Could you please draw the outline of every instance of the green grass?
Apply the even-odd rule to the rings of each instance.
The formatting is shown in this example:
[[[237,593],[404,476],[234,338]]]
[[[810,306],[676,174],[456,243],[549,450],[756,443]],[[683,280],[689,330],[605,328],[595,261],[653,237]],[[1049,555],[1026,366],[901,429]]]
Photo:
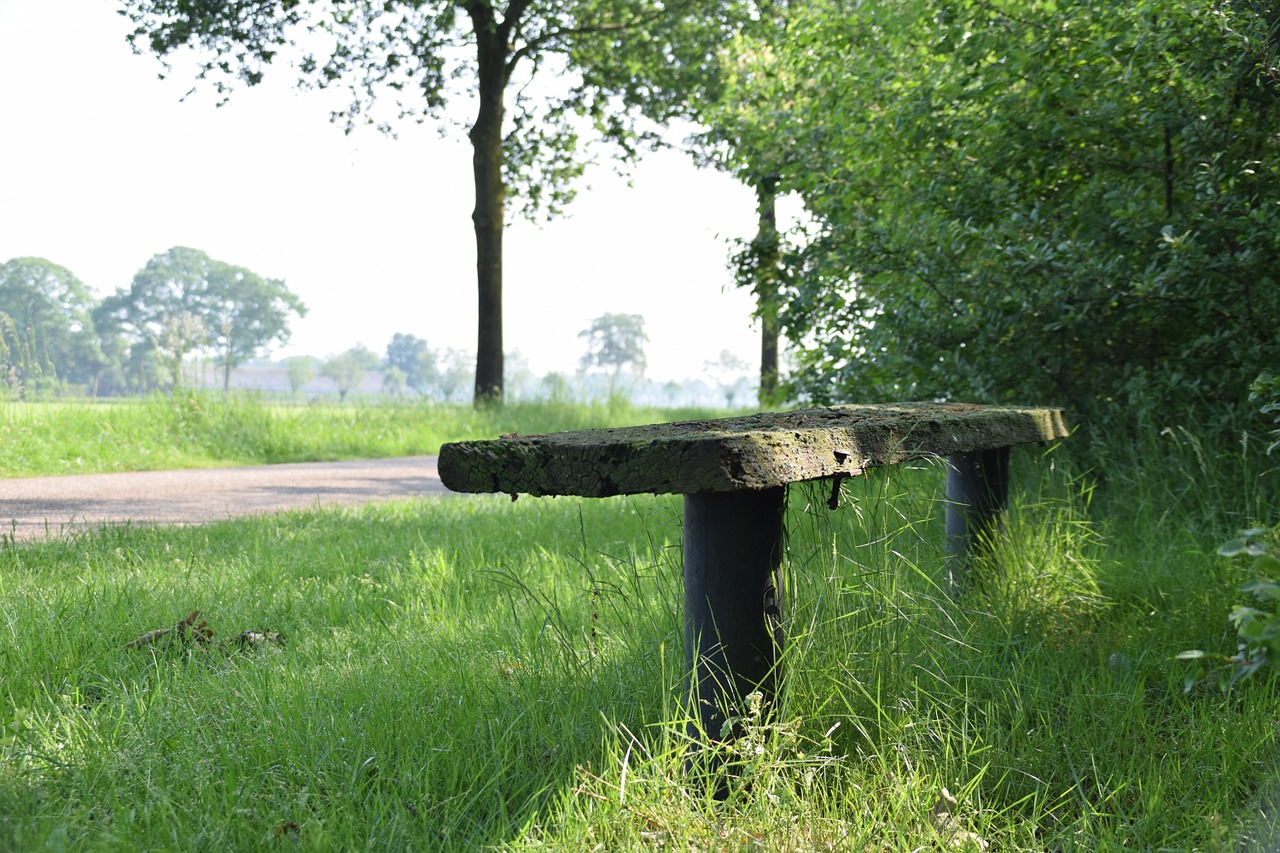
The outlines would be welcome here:
[[[136,470],[152,470],[436,454],[442,442],[491,437],[516,431],[532,433],[710,417],[724,412],[698,409],[666,410],[620,405],[537,402],[517,403],[498,409],[478,410],[469,405],[422,402],[284,405],[250,395],[187,393],[175,397],[157,396],[144,400],[34,403],[0,402],[0,478]]]
[[[300,512],[192,529],[119,529],[0,549],[0,722],[11,721],[12,745],[0,747],[0,850],[706,849],[898,851],[976,849],[981,838],[994,850],[1233,849],[1269,826],[1259,802],[1278,791],[1275,677],[1254,678],[1226,694],[1210,675],[1185,685],[1190,668],[1173,657],[1186,648],[1235,651],[1226,616],[1249,569],[1213,556],[1218,543],[1242,525],[1276,522],[1276,460],[1177,433],[1093,448],[1100,470],[1080,473],[1060,455],[1015,454],[1016,495],[1007,539],[976,572],[974,589],[956,603],[942,593],[940,469],[895,469],[845,483],[843,506],[829,511],[824,488],[792,487],[788,522],[787,681],[778,717],[757,721],[736,757],[747,780],[719,804],[685,775],[678,500],[650,497],[605,500],[473,498],[408,501],[355,510]],[[198,608],[216,635],[209,646],[127,645]],[[286,642],[242,649],[233,639],[243,630],[280,631]],[[948,820],[935,815],[946,787],[955,798]]]

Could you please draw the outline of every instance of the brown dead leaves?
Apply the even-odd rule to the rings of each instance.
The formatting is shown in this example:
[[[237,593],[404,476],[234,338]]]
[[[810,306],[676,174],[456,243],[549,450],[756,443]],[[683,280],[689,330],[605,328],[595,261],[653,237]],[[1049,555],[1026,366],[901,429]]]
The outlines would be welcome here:
[[[957,798],[951,794],[947,788],[943,786],[938,800],[931,811],[931,824],[948,846],[955,849],[985,851],[989,849],[989,843],[984,838],[964,828],[957,813]]]
[[[207,645],[212,641],[213,633],[205,620],[201,619],[201,611],[195,610],[172,626],[149,631],[127,644],[126,648],[132,649],[154,644],[165,647],[176,645],[188,648],[198,645]]]
[[[151,646],[158,648],[179,648],[185,650],[192,650],[212,646],[215,634],[199,610],[193,610],[188,615],[171,626],[148,631],[126,644],[126,649],[136,649]],[[280,632],[261,630],[247,630],[223,641],[242,649],[271,645],[284,646],[284,637]]]

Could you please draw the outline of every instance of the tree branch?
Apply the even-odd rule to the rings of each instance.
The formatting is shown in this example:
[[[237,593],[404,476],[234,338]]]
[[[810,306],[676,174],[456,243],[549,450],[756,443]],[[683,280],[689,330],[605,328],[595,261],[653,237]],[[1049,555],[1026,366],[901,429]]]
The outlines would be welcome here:
[[[517,52],[525,54],[538,50],[550,43],[578,36],[623,32],[643,26],[666,15],[681,14],[684,10],[697,6],[692,0],[685,0],[685,2],[668,4],[666,7],[638,13],[632,18],[628,20],[588,24],[549,30],[537,39],[532,40]]]
[[[531,4],[532,0],[509,0],[499,31],[505,38],[509,38],[523,19],[526,12]]]
[[[482,0],[466,0],[460,4],[472,20],[473,28],[478,38],[483,31],[496,25],[492,7]]]

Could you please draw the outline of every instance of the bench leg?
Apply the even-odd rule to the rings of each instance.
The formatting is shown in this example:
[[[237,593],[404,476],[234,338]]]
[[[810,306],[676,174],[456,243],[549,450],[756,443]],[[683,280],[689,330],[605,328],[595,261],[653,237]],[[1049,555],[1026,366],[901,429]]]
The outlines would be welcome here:
[[[949,591],[954,596],[967,585],[970,558],[1004,532],[1004,514],[1007,508],[1009,488],[1009,447],[954,454],[948,458],[946,484],[946,557]]]
[[[684,500],[684,622],[689,694],[697,706],[691,710],[706,736],[714,741],[733,733],[725,731],[726,713],[745,713],[743,698],[756,691],[762,692],[767,707],[772,704],[779,675],[777,666],[782,640],[779,616],[785,487],[767,490],[685,495]],[[695,723],[690,723],[690,735],[698,736]]]

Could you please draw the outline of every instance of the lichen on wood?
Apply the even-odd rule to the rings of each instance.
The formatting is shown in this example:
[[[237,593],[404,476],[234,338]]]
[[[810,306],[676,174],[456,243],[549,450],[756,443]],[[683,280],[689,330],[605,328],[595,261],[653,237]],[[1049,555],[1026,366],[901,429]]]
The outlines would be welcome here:
[[[857,405],[814,408],[731,418],[538,435],[507,435],[498,439],[445,444],[441,450],[438,468],[443,483],[454,491],[599,497],[641,493],[689,494],[754,490],[863,471],[908,460],[1060,439],[1068,434],[1063,411],[1055,408],[1001,407],[954,403],[907,403],[881,406]]]

